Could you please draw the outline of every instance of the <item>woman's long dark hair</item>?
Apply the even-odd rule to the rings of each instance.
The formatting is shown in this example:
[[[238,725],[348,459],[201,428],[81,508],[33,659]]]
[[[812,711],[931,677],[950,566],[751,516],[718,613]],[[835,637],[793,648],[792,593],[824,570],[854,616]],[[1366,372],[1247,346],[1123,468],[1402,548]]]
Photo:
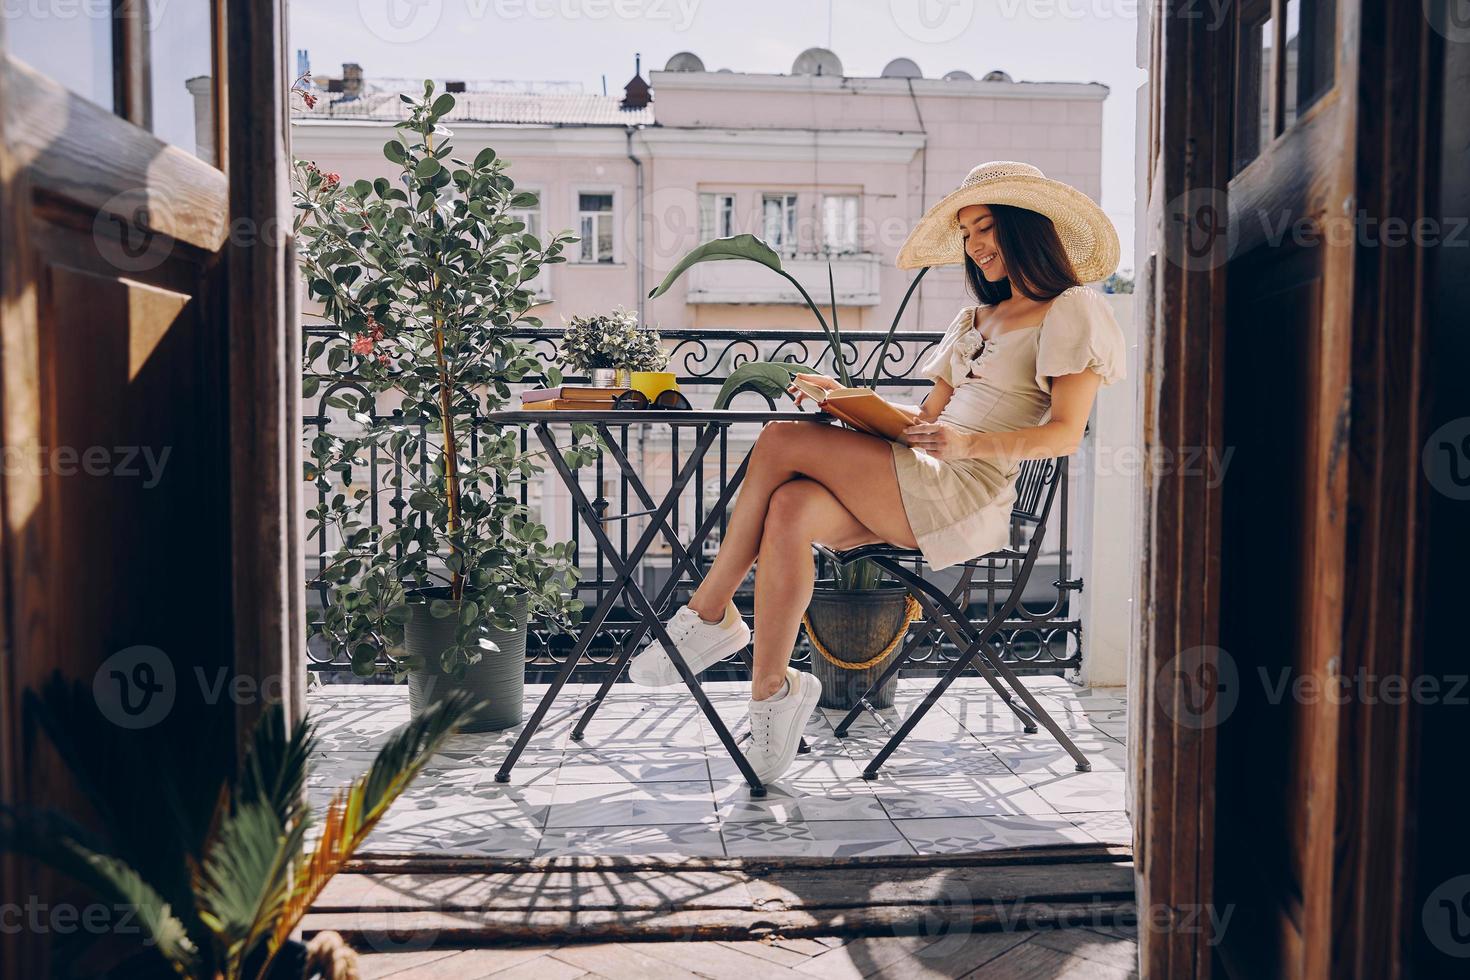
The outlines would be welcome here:
[[[988,205],[995,225],[996,240],[1005,262],[1007,279],[996,282],[988,281],[967,252],[964,258],[966,278],[971,294],[982,304],[993,305],[1009,298],[1014,290],[1036,301],[1045,301],[1080,283],[1051,219],[1032,210],[1006,205]]]

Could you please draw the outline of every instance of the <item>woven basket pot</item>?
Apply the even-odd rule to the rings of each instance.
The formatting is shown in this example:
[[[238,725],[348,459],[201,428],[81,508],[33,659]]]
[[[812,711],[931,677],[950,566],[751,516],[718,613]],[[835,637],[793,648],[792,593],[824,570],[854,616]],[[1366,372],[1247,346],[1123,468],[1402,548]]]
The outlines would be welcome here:
[[[441,652],[454,642],[457,621],[452,617],[437,619],[431,615],[427,602],[410,603],[411,616],[405,626],[405,652],[410,656],[422,655],[427,669],[409,671],[408,680],[411,716],[417,717],[431,705],[448,697],[452,691],[470,691],[477,700],[486,702],[459,730],[467,732],[496,731],[514,726],[522,721],[528,612],[528,599],[521,596],[513,610],[517,628],[507,632],[487,628],[485,636],[500,649],[482,649],[481,661],[466,667],[462,676],[457,678],[443,673],[439,666]]]
[[[906,589],[900,587],[860,590],[819,589],[814,592],[808,607],[808,623],[829,655],[845,663],[859,664],[870,660],[892,642],[898,631],[906,626]],[[851,669],[834,665],[813,646],[812,657],[813,672],[822,684],[820,707],[846,710],[854,706],[902,648],[902,641],[880,661],[865,669]],[[876,709],[893,706],[897,680],[896,675],[869,700]]]

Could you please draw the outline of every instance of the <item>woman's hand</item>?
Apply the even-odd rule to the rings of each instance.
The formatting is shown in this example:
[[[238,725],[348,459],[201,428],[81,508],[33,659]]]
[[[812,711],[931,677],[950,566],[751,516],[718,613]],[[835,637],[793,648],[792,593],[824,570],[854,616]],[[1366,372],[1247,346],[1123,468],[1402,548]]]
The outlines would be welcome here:
[[[804,381],[828,391],[839,389],[843,386],[833,378],[820,374],[813,374],[801,373],[794,376]],[[807,396],[793,385],[786,390],[793,396],[798,407],[802,405]]]
[[[912,448],[921,450],[938,459],[949,460],[969,458],[971,443],[969,434],[963,432],[948,423],[940,422],[920,422],[903,429],[904,442]]]

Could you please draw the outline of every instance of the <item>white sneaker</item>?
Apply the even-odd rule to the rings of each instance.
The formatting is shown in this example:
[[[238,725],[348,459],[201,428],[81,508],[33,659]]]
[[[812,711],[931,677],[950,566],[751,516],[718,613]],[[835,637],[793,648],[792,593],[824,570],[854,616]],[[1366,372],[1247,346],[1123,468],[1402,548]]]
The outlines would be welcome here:
[[[814,675],[787,668],[788,686],[784,694],[776,698],[749,702],[749,713],[751,738],[744,754],[761,783],[769,783],[784,774],[794,762],[806,724],[816,709],[823,686]]]
[[[727,606],[724,619],[718,624],[707,623],[691,608],[684,606],[677,611],[665,628],[692,672],[697,675],[731,654],[738,652],[750,643],[751,631],[732,601]],[[656,640],[632,659],[629,668],[629,679],[642,686],[661,687],[681,683],[681,677],[660,642]]]

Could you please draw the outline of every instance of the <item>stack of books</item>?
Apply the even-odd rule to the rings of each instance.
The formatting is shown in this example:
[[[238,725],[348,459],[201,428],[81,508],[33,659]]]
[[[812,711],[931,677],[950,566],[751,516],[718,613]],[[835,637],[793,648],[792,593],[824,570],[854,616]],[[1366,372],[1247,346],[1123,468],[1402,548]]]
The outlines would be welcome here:
[[[554,387],[529,389],[521,393],[522,408],[528,410],[611,410],[614,406],[614,399],[630,389],[622,387],[602,387],[571,385],[563,385]]]

